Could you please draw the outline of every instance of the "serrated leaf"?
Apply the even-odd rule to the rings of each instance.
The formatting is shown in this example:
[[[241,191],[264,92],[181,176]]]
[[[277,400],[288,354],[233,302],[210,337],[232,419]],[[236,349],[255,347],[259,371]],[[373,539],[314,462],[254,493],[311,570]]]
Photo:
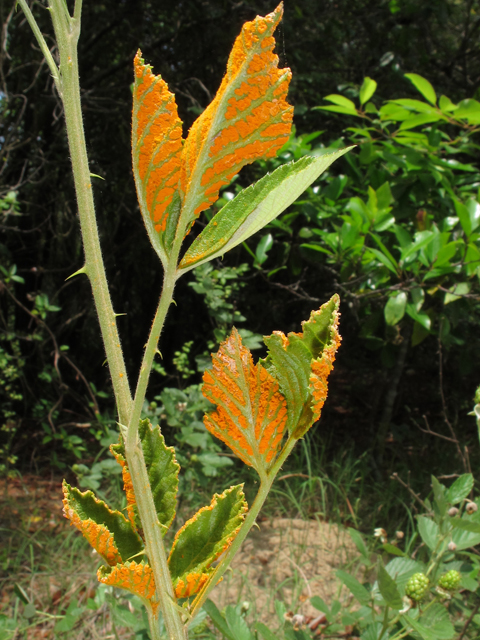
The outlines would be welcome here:
[[[416,88],[432,105],[436,105],[437,98],[433,87],[430,82],[421,76],[413,73],[405,74],[405,75],[412,83]]]
[[[180,263],[179,269],[187,270],[221,255],[243,242],[278,216],[304,192],[335,160],[354,147],[349,147],[318,157],[305,157],[296,162],[283,165],[242,191],[218,212],[192,244]]]
[[[168,561],[173,582],[176,593],[191,595],[200,589],[206,580],[202,576],[209,576],[211,565],[232,543],[244,519],[247,507],[242,488],[242,484],[226,490],[221,494],[215,494],[210,505],[202,508],[179,530],[175,537]]]
[[[341,570],[337,570],[336,575],[338,578],[351,592],[361,605],[366,605],[370,603],[371,599],[370,593],[368,591],[354,576]]]
[[[328,387],[327,380],[335,359],[336,352],[341,340],[337,330],[339,299],[338,295],[335,295],[317,311],[312,312],[309,320],[302,323],[302,333],[290,332],[287,337],[281,332],[276,331],[270,336],[263,338],[268,350],[267,358],[263,362],[268,370],[280,384],[280,388],[287,401],[288,413],[288,430],[296,438],[302,437],[315,421],[319,419],[322,408],[327,396]]]
[[[156,600],[156,591],[155,582],[152,569],[149,565],[143,562],[139,563],[133,561],[111,567],[101,566],[97,572],[97,578],[101,583],[128,590],[133,593],[150,602],[155,614],[159,604]]]
[[[403,602],[394,580],[385,569],[381,561],[379,561],[378,566],[378,574],[377,572],[378,586],[379,590],[387,606],[389,606],[394,609],[399,610],[403,608]]]
[[[472,489],[474,485],[474,482],[472,474],[464,474],[457,478],[447,491],[446,497],[447,501],[453,505],[462,502],[466,498],[467,498]]]
[[[192,126],[184,146],[182,157],[181,184],[187,226],[202,211],[209,208],[218,198],[220,188],[229,183],[242,167],[260,158],[274,157],[290,136],[293,108],[285,101],[291,76],[290,68],[278,69],[278,58],[273,52],[275,44],[273,34],[283,14],[283,7],[281,3],[274,12],[264,17],[257,16],[253,21],[245,23],[233,47],[228,61],[226,74],[213,101]]]
[[[407,557],[398,557],[393,559],[386,565],[385,569],[392,578],[394,579],[397,587],[403,596],[404,593],[405,586],[410,577],[416,573],[425,571],[423,564]]]
[[[431,631],[437,640],[449,640],[454,637],[455,631],[450,619],[449,613],[446,608],[439,603],[434,603],[426,609],[419,619],[419,622]]]
[[[79,529],[91,545],[105,560],[111,566],[125,561],[143,551],[143,541],[133,529],[131,524],[120,511],[111,510],[103,501],[96,498],[92,491],[81,492],[77,489],[69,486],[64,480],[63,486],[64,496],[64,513],[73,525]]]
[[[422,538],[423,542],[428,546],[431,551],[435,550],[439,540],[440,534],[439,528],[437,524],[431,519],[424,516],[418,516],[417,521],[419,533]]]
[[[212,356],[213,367],[204,372],[202,394],[215,405],[216,409],[204,417],[204,424],[208,431],[226,443],[244,463],[254,467],[260,475],[264,474],[275,458],[280,447],[287,420],[287,406],[284,396],[280,393],[278,382],[260,362],[254,365],[250,351],[243,346],[241,337],[234,327],[230,336],[221,344],[217,353]]]
[[[132,145],[133,166],[138,198],[142,215],[150,238],[161,258],[169,248],[165,238],[169,218],[173,216],[175,228],[180,202],[178,190],[180,174],[182,149],[182,123],[178,116],[175,98],[162,78],[153,74],[149,65],[145,65],[138,50],[134,63],[135,78],[133,94]]]
[[[179,466],[176,460],[174,447],[167,447],[159,426],[153,427],[146,418],[145,420],[140,420],[138,431],[153,498],[159,522],[162,526],[163,534],[168,530],[175,516],[177,499]],[[121,438],[119,443],[110,447],[112,453],[122,468],[125,489],[127,497],[127,511],[130,520],[134,526],[140,529],[140,523],[137,512],[136,501],[129,471],[126,463],[124,446]]]

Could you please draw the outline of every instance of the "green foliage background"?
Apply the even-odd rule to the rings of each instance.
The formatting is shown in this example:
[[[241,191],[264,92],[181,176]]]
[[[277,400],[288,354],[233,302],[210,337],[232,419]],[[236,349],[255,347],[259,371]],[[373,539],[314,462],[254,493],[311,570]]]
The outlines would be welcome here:
[[[342,331],[344,341],[331,382],[331,393],[318,434],[333,448],[355,446],[357,453],[374,447],[372,466],[380,477],[398,464],[424,463],[428,453],[435,468],[451,458],[452,443],[435,440],[418,429],[425,414],[432,428],[446,434],[439,383],[438,328],[402,354],[397,332],[416,330],[403,324],[409,317],[384,322],[383,310],[392,289],[379,298],[364,296],[360,284],[350,296],[341,253],[332,256],[304,247],[314,241],[328,251],[327,234],[342,234],[340,216],[355,197],[368,205],[372,188],[378,201],[389,189],[398,202],[398,178],[381,177],[380,141],[364,144],[367,136],[343,129],[360,125],[354,118],[316,109],[328,94],[339,94],[356,101],[364,76],[377,80],[376,107],[388,99],[420,96],[403,74],[414,71],[428,79],[437,91],[455,101],[479,97],[480,59],[477,42],[480,25],[480,2],[451,0],[329,1],[304,0],[286,3],[285,16],[277,34],[279,61],[293,69],[291,94],[298,137],[286,152],[297,158],[318,146],[343,145],[350,139],[363,145],[347,159],[342,159],[321,185],[333,194],[345,175],[347,180],[331,204],[313,191],[274,227],[215,266],[216,271],[180,284],[168,321],[149,397],[160,394],[163,388],[198,383],[195,364],[217,343],[231,319],[245,318],[253,347],[259,334],[298,329],[300,320],[343,286]],[[0,85],[1,204],[0,221],[0,355],[6,364],[1,376],[4,464],[26,468],[53,460],[59,466],[87,460],[107,443],[114,413],[109,380],[87,279],[65,279],[82,266],[82,252],[61,107],[23,15],[6,2],[0,5],[3,33]],[[161,267],[149,244],[137,205],[130,163],[130,130],[132,62],[137,46],[174,91],[186,129],[209,102],[220,83],[232,43],[244,22],[275,8],[268,2],[187,1],[181,3],[128,0],[121,2],[85,2],[79,57],[84,115],[92,173],[97,174],[94,186],[103,249],[116,312],[125,314],[119,325],[132,379],[137,375],[140,356],[161,287]],[[442,343],[444,407],[461,434],[462,447],[476,437],[473,421],[466,417],[478,379],[478,278],[470,272],[468,297],[452,303],[451,342]],[[406,284],[391,272],[370,250],[370,263],[384,288]],[[459,161],[478,166],[478,137],[472,137],[456,151]],[[431,157],[415,179],[433,192]],[[41,1],[33,7],[44,33],[50,33],[49,17]],[[227,194],[261,175],[259,167],[248,168]],[[435,214],[431,193],[417,210],[427,209],[431,226]],[[407,213],[404,221],[412,234],[419,231],[419,221]],[[477,173],[465,198],[475,197]],[[314,212],[329,210],[322,224]],[[407,169],[403,176],[407,183],[415,171]],[[430,306],[440,318],[441,303]],[[365,262],[358,278],[370,270]],[[390,416],[382,413],[390,402]]]

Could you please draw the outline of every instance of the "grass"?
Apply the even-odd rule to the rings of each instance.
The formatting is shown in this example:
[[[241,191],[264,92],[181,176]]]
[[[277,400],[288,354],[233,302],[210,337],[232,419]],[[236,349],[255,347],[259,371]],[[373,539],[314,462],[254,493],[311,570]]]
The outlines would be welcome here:
[[[335,449],[332,442],[323,442],[310,433],[298,445],[276,482],[259,520],[260,532],[253,531],[236,563],[237,573],[227,575],[215,598],[220,606],[249,602],[248,618],[252,623],[262,617],[267,623],[275,619],[275,601],[281,600],[290,610],[312,613],[307,607],[310,595],[320,595],[327,601],[339,587],[333,577],[336,567],[352,565],[353,559],[351,542],[343,538],[336,524],[359,529],[371,537],[375,527],[384,527],[391,538],[399,528],[405,532],[405,549],[415,529],[415,505],[409,491],[390,478],[382,482],[375,480],[368,451],[358,457],[352,448]],[[34,476],[26,476],[0,486],[3,516],[0,532],[0,640],[36,639],[68,640],[148,640],[139,600],[125,592],[99,585],[94,574],[99,562],[84,539],[61,515],[61,494],[60,479],[44,480]],[[252,498],[256,480],[251,470],[238,464],[225,476],[212,479],[208,486],[198,486],[193,479],[180,497],[179,524],[210,500],[210,496],[232,482],[244,481],[248,499]],[[102,488],[104,497],[118,509],[120,477],[111,475]],[[197,628],[195,638],[215,638],[202,623]],[[322,548],[319,541],[330,537],[341,542]],[[406,467],[397,471],[405,480],[408,476]],[[320,571],[322,552],[325,561],[326,571]],[[269,556],[272,547],[277,556]]]

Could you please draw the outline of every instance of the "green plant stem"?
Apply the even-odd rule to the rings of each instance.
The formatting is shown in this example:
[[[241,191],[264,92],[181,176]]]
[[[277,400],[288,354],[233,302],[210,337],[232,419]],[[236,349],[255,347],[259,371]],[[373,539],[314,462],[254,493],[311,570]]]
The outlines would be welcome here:
[[[164,273],[163,287],[159,303],[152,325],[150,333],[145,349],[137,383],[131,414],[128,423],[128,429],[125,443],[126,449],[132,448],[136,442],[139,422],[154,358],[157,351],[158,343],[168,310],[173,299],[173,295],[176,279],[176,273],[174,268],[170,266],[173,262],[171,260]]]
[[[253,503],[237,535],[209,580],[194,600],[191,607],[191,618],[193,619],[200,610],[204,603],[210,592],[218,583],[230,565],[232,561],[256,520],[259,513],[269,493],[277,474],[298,440],[292,437],[290,437],[269,473],[261,482],[260,487]]]
[[[62,96],[62,85],[59,70],[34,17],[26,1],[27,0],[18,0],[18,3],[21,7],[32,30],[52,74],[59,95]]]
[[[81,106],[78,68],[77,45],[81,27],[80,18],[81,2],[77,0],[74,19],[67,15],[64,3],[60,0],[48,0],[60,55],[60,75],[61,95],[64,107],[67,133],[85,256],[85,264],[82,270],[89,278],[98,315],[116,400],[120,422],[127,423],[132,402],[120,340],[116,324],[116,318],[110,298],[98,233],[86,147]],[[19,0],[24,9],[25,0]],[[42,51],[47,54],[42,46]]]
[[[142,449],[140,442],[137,442],[132,450],[128,452],[127,459],[138,509],[145,537],[146,551],[154,576],[157,594],[169,640],[186,640],[186,631],[177,607],[168,565],[161,526],[158,520]],[[152,627],[152,638],[156,640],[155,632],[158,634],[158,617],[152,614],[151,626],[155,627],[156,631]]]

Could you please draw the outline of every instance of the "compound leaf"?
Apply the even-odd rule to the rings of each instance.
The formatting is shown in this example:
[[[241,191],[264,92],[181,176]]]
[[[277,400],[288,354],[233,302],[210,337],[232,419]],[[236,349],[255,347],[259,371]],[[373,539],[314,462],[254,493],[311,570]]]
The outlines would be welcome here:
[[[191,127],[183,149],[181,175],[181,186],[187,226],[202,212],[218,199],[220,187],[229,183],[242,167],[260,158],[274,157],[287,140],[290,134],[293,109],[285,100],[291,76],[290,69],[278,69],[278,58],[273,52],[275,41],[272,35],[282,16],[283,8],[281,3],[274,12],[264,17],[257,16],[253,21],[245,23],[235,42],[229,57],[226,74],[213,101]]]
[[[97,578],[101,583],[128,590],[144,599],[149,601],[155,614],[159,604],[156,600],[156,593],[155,582],[152,569],[149,565],[143,562],[139,563],[133,561],[111,567],[101,566],[97,572]]]
[[[176,508],[176,496],[178,489],[178,476],[180,468],[176,461],[174,448],[166,446],[164,438],[160,431],[159,426],[153,427],[146,418],[145,420],[140,420],[138,431],[158,519],[165,534],[174,519]],[[127,510],[131,523],[140,529],[140,523],[138,517],[135,498],[129,470],[126,464],[124,446],[122,441],[116,445],[112,445],[111,450],[117,461],[122,467],[124,486],[127,496]]]
[[[328,386],[327,382],[328,376],[333,367],[336,351],[340,343],[340,337],[337,331],[339,299],[338,295],[335,295],[317,311],[312,312],[309,320],[302,323],[302,333],[290,332],[287,337],[281,332],[276,331],[270,336],[263,338],[268,350],[267,358],[262,363],[280,384],[280,389],[287,401],[288,413],[288,431],[296,438],[302,437],[315,421],[319,419],[322,408],[327,396]]]
[[[179,269],[187,270],[221,255],[243,242],[281,214],[292,203],[336,160],[352,148],[350,147],[316,157],[305,157],[296,162],[283,165],[242,191],[218,212],[192,244],[181,261]]]
[[[63,503],[65,517],[70,520],[71,524],[77,527],[95,550],[102,556],[109,565],[115,565],[119,562],[123,562],[143,551],[143,543],[140,537],[133,529],[131,524],[120,511],[111,510],[103,501],[96,498],[92,491],[81,492],[64,481],[63,485],[64,497]]]
[[[142,215],[151,241],[161,259],[165,259],[170,243],[173,238],[180,207],[178,188],[180,174],[182,147],[182,123],[178,116],[175,98],[162,78],[153,74],[149,65],[145,65],[139,50],[134,61],[135,78],[133,96],[132,145],[133,166],[138,198]]]
[[[198,591],[208,578],[211,572],[211,565],[230,545],[235,537],[243,521],[247,507],[243,491],[243,484],[226,489],[221,495],[215,494],[210,505],[202,508],[179,530],[175,537],[168,561],[175,591],[179,597],[185,597]]]
[[[217,353],[212,356],[213,368],[205,371],[202,394],[216,406],[216,410],[204,416],[204,423],[208,431],[226,443],[244,463],[254,467],[260,475],[266,472],[269,465],[275,458],[281,443],[287,420],[287,406],[284,396],[280,393],[278,382],[261,363],[254,364],[250,351],[243,346],[241,337],[234,327],[230,336],[221,344]]]

